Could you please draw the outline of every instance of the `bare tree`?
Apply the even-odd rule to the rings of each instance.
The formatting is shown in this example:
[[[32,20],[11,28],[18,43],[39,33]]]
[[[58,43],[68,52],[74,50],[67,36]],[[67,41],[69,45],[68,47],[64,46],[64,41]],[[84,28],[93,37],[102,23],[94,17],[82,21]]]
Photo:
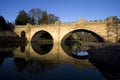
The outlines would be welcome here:
[[[42,12],[44,12],[40,9],[38,8],[34,8],[30,10],[28,14],[30,18],[32,18],[33,19],[34,17],[34,23],[37,24],[38,24],[38,20],[42,17]]]
[[[48,14],[48,24],[54,24],[56,22],[54,21],[59,21],[59,18],[53,14]]]

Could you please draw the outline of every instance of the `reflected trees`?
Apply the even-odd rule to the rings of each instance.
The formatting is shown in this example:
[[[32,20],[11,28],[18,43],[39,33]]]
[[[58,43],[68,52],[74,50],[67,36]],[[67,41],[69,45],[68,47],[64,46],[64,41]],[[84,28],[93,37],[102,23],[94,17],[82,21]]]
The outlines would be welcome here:
[[[81,55],[77,55],[81,53],[79,52],[84,52],[87,58],[88,54],[87,56],[86,51],[83,50],[81,45],[87,42],[87,43],[98,42],[103,42],[104,40],[98,35],[90,31],[84,30],[75,30],[77,31],[73,31],[69,33],[66,35],[65,36],[62,40],[61,45],[63,49],[68,55],[72,56],[76,57],[75,56],[79,58]],[[82,55],[83,57],[83,54]]]

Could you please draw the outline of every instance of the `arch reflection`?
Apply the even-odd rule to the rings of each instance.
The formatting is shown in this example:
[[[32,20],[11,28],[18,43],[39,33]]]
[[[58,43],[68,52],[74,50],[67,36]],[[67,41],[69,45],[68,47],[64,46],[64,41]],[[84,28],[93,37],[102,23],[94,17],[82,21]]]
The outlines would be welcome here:
[[[43,31],[36,32],[33,36],[31,42],[32,47],[34,51],[42,55],[46,54],[52,49],[53,45],[53,39],[51,35],[47,32],[42,30]]]
[[[80,44],[77,42],[69,41],[70,44],[64,42],[64,44],[62,43],[61,45],[63,49],[65,52],[66,53],[70,56],[78,59],[87,59],[88,57],[88,52],[82,50],[81,48],[81,44]]]
[[[73,57],[81,59],[84,59],[88,58],[88,52],[87,52],[84,50],[83,50],[81,45],[85,43],[83,42],[104,42],[104,40],[98,35],[90,31],[86,30],[77,30],[73,31],[64,36],[64,38],[62,40],[61,45],[64,51],[69,55]]]

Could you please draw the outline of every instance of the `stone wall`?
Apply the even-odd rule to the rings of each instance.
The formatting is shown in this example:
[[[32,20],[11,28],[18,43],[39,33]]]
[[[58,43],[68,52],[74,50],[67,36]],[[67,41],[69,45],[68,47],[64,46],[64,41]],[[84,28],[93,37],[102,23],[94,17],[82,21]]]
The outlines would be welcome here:
[[[107,25],[107,21],[97,21],[93,22],[81,21],[80,19],[80,21],[68,23],[58,23],[58,22],[54,24],[48,25],[29,25],[29,24],[21,26],[17,25],[16,24],[14,32],[18,34],[20,36],[21,36],[21,32],[24,31],[25,31],[27,40],[30,42],[32,38],[33,35],[37,32],[42,30],[46,31],[53,37],[54,41],[54,43],[61,43],[61,41],[65,35],[73,31],[78,30],[87,30],[92,32],[98,35],[106,42],[117,42],[118,39],[120,39],[120,35],[119,37],[120,33],[120,25],[118,25],[118,29],[117,29],[118,31],[116,32],[116,28],[113,26]]]

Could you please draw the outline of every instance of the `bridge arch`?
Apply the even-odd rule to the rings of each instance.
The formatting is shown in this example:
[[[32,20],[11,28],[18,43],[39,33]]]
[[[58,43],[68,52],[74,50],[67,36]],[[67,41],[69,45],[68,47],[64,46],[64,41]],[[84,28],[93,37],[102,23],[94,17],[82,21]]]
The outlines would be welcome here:
[[[62,44],[66,38],[70,36],[72,36],[70,35],[74,33],[77,32],[75,33],[79,32],[83,32],[83,35],[85,31],[86,32],[91,35],[95,37],[98,41],[99,42],[105,42],[104,38],[99,35],[96,33],[92,31],[85,29],[75,29],[77,30],[73,30],[69,32],[65,35],[63,37],[61,41]]]
[[[79,31],[84,31],[90,33],[95,36],[95,37],[99,39],[99,42],[106,42],[107,40],[107,32],[106,25],[104,24],[101,24],[97,25],[73,25],[67,26],[63,26],[59,29],[61,30],[60,33],[61,33],[60,37],[60,41],[64,40],[62,39],[65,38],[66,35],[72,32]],[[67,28],[64,28],[65,27]],[[98,28],[99,28],[99,29],[98,30]]]
[[[82,57],[75,55],[74,56],[74,52],[76,55],[77,52],[81,52],[81,51],[85,52],[83,49],[82,51],[81,44],[84,44],[84,40],[83,40],[79,37],[85,38],[84,36],[87,35],[86,37],[87,39],[91,39],[86,42],[96,42],[94,41],[101,42],[105,42],[105,40],[100,36],[94,32],[89,30],[83,29],[75,29],[77,30],[73,30],[69,32],[65,35],[61,41],[61,50],[62,48],[64,52],[68,54],[68,55],[76,58],[85,59],[88,57],[86,56],[82,56],[84,57],[80,56]],[[87,34],[84,33],[87,32]],[[91,37],[93,38],[90,38]]]
[[[70,32],[70,33],[73,32],[73,33],[78,31],[90,33],[92,35],[96,38],[97,38],[99,42],[105,42],[104,38],[101,37],[101,36],[94,32],[89,30],[83,29],[79,29],[75,30]],[[69,34],[69,33],[68,33],[68,34]]]
[[[40,31],[35,32],[31,39],[31,42],[38,41],[40,39],[52,39],[53,41],[53,38],[51,34],[47,31],[43,30],[38,30]]]
[[[53,47],[53,38],[50,33],[44,30],[41,30],[37,32],[32,36],[31,41],[31,45],[34,51],[38,53],[39,54],[43,55],[48,53]]]

